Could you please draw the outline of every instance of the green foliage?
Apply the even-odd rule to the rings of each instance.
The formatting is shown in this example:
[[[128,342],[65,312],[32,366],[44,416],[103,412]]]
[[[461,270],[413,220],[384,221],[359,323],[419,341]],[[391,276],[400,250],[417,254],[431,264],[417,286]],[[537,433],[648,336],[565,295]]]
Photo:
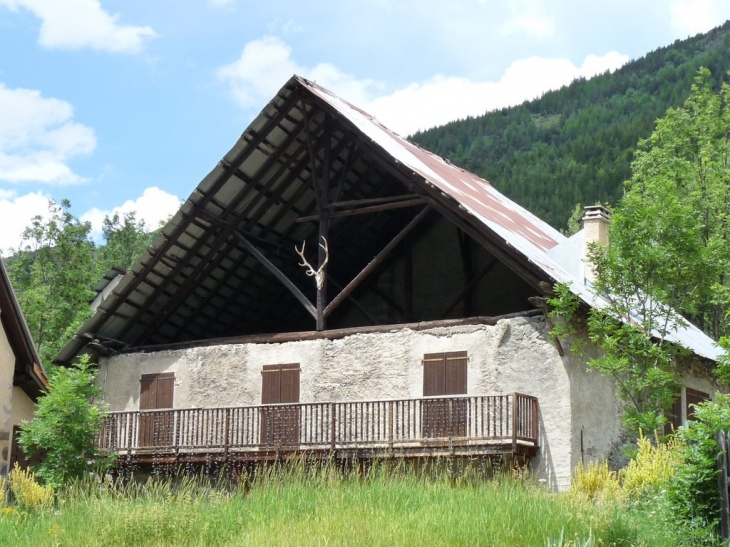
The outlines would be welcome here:
[[[19,443],[22,449],[31,457],[37,454],[43,454],[42,462],[36,468],[37,475],[46,483],[56,487],[78,478],[90,470],[105,470],[113,461],[101,453],[95,443],[96,436],[102,427],[105,419],[103,405],[93,400],[101,395],[103,389],[96,383],[96,371],[91,369],[86,355],[80,363],[70,368],[58,368],[50,378],[48,392],[39,399],[33,421],[22,423]]]
[[[144,220],[137,220],[135,212],[125,214],[121,217],[116,213],[111,217],[105,217],[103,224],[103,231],[105,244],[99,248],[96,256],[97,272],[97,277],[101,277],[110,269],[114,267],[129,269],[150,244],[154,233],[149,232]]]
[[[43,363],[50,363],[64,344],[78,329],[89,313],[88,302],[95,296],[91,289],[96,281],[93,263],[94,245],[89,241],[90,224],[78,221],[69,211],[71,204],[66,199],[59,204],[50,200],[48,218],[44,220],[41,216],[34,217],[30,226],[25,229],[21,246],[8,270],[21,307]]]
[[[637,143],[651,134],[656,119],[663,116],[667,108],[681,105],[689,94],[694,75],[702,65],[712,71],[716,86],[730,68],[730,24],[726,23],[722,27],[654,51],[612,73],[604,73],[588,80],[581,78],[559,90],[546,93],[540,98],[517,106],[454,122],[413,135],[414,142],[489,180],[499,190],[557,228],[565,226],[575,203],[617,203],[622,193],[622,183],[630,177],[630,167]]]
[[[560,229],[562,234],[569,237],[579,232],[582,228],[582,219],[585,213],[584,208],[581,203],[577,203],[573,211],[568,219],[566,229]]]
[[[96,248],[91,238],[91,225],[87,222],[81,222],[71,214],[69,201],[63,200],[60,205],[50,200],[48,218],[37,216],[25,230],[20,248],[9,262],[8,270],[21,307],[42,361],[48,367],[60,350],[90,316],[89,304],[95,296],[92,287],[113,267],[128,269],[149,245],[154,234],[148,231],[144,220],[137,220],[135,212],[105,218],[103,222],[104,245]]]
[[[720,505],[716,463],[720,453],[720,448],[714,437],[717,431],[730,429],[730,396],[719,394],[717,401],[708,401],[695,406],[693,421],[678,430],[677,435],[679,440],[678,455],[680,462],[675,469],[675,475],[668,488],[668,497],[676,523],[690,539],[683,544],[688,546],[711,545],[717,544],[717,532]]]

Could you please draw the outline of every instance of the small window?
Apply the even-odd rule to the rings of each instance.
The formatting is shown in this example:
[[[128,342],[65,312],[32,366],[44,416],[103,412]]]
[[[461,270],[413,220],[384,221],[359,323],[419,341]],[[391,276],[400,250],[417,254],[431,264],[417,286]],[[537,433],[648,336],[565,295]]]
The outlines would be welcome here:
[[[260,442],[264,447],[279,446],[294,447],[298,445],[300,429],[300,408],[296,406],[274,406],[290,403],[298,403],[300,395],[300,368],[299,363],[287,364],[265,365],[262,370],[262,405],[273,405],[261,408]]]
[[[666,417],[667,419],[665,426],[665,434],[670,434],[688,421],[693,420],[694,414],[694,405],[698,404],[710,399],[710,394],[690,388],[682,388],[682,393],[674,400],[673,404]]]
[[[423,361],[424,370],[423,375],[423,393],[424,397],[463,395],[467,394],[467,374],[468,356],[466,350],[456,352],[425,354]],[[423,401],[422,412],[422,422],[423,434],[424,438],[445,437],[461,437],[466,435],[467,417],[467,400],[437,399]]]
[[[160,411],[158,412],[140,412],[138,443],[140,447],[150,447],[169,446],[172,442],[174,418],[172,411],[163,409],[172,409],[174,397],[174,373],[160,373],[156,374],[142,374],[140,382],[140,394],[139,407],[140,411]]]

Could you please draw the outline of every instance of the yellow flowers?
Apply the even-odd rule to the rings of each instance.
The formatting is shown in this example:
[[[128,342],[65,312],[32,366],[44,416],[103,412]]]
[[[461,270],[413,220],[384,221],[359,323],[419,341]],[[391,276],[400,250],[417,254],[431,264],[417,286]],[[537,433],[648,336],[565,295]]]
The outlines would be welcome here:
[[[673,437],[666,443],[653,443],[641,434],[638,440],[638,451],[636,457],[630,461],[626,468],[619,471],[611,471],[607,462],[590,461],[586,468],[582,465],[577,468],[571,481],[571,493],[578,496],[600,501],[638,500],[665,484],[674,474],[678,459],[678,441]]]
[[[10,471],[8,476],[10,487],[15,497],[17,503],[21,508],[28,509],[36,509],[49,507],[53,504],[54,498],[54,493],[53,488],[49,486],[45,487],[41,486],[36,482],[34,474],[28,470],[22,470],[16,462],[14,469]]]

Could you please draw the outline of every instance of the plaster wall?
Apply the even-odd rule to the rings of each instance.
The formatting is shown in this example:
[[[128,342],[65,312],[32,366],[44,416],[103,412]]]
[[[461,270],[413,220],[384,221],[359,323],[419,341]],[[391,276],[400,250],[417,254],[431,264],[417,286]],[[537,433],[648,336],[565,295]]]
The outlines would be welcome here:
[[[30,420],[33,418],[35,410],[35,405],[31,398],[19,386],[14,386],[13,388],[12,419],[12,423],[15,427],[25,420]]]
[[[15,362],[15,356],[10,346],[4,329],[0,327],[0,477],[7,476],[12,438],[12,434],[13,418],[12,414],[14,389],[13,388],[13,381]]]
[[[516,318],[501,321],[495,326],[474,325],[424,330],[396,329],[388,333],[352,335],[340,340],[321,340],[268,344],[223,345],[153,353],[120,355],[100,360],[99,381],[104,384],[106,401],[114,411],[139,409],[140,374],[175,372],[174,407],[179,408],[256,405],[261,403],[261,371],[264,364],[297,363],[301,365],[301,402],[364,400],[421,397],[423,392],[422,358],[425,353],[467,350],[468,354],[468,395],[480,395],[519,392],[539,397],[540,454],[532,463],[539,476],[553,489],[565,489],[569,484],[571,471],[580,459],[580,443],[574,439],[575,431],[583,428],[590,439],[592,452],[597,456],[607,453],[618,437],[617,405],[611,383],[594,373],[586,372],[584,364],[572,356],[559,357],[543,318]]]

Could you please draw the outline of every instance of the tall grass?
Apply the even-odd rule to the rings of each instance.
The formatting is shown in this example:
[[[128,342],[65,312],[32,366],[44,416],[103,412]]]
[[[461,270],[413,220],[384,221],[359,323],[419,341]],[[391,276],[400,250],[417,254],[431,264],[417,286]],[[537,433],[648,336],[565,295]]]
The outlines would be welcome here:
[[[660,522],[639,510],[625,511],[616,505],[597,505],[569,496],[558,495],[541,490],[529,481],[507,476],[485,481],[473,474],[449,471],[421,471],[375,467],[363,474],[356,471],[343,472],[328,466],[312,469],[304,464],[288,468],[272,467],[244,477],[239,488],[212,488],[207,480],[185,478],[176,482],[157,480],[108,486],[90,479],[75,484],[60,493],[55,507],[31,512],[13,511],[0,512],[0,545],[97,545],[101,546],[216,545],[465,545],[501,546],[588,545],[673,545]]]

